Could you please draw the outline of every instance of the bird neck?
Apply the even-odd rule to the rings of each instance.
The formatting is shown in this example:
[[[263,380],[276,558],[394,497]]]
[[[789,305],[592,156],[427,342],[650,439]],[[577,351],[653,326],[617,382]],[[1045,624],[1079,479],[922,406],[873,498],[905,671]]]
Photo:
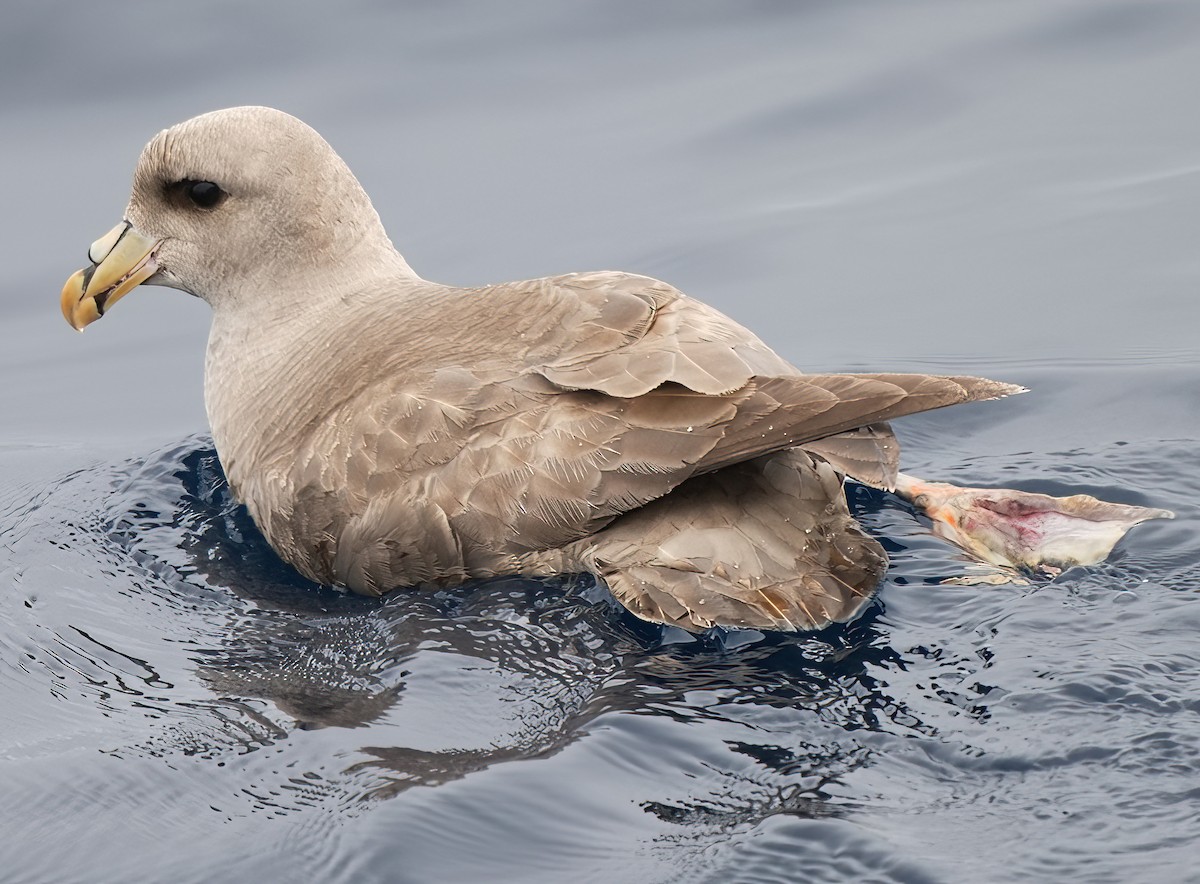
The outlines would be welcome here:
[[[266,472],[284,468],[299,435],[309,430],[328,411],[329,403],[321,401],[318,391],[328,388],[322,382],[349,354],[344,352],[348,340],[338,334],[359,295],[385,286],[394,289],[408,279],[416,289],[424,284],[388,242],[389,254],[374,258],[354,251],[333,268],[271,281],[271,291],[244,291],[212,301],[213,315],[206,356],[205,403],[216,448],[235,491],[252,476],[259,478]]]

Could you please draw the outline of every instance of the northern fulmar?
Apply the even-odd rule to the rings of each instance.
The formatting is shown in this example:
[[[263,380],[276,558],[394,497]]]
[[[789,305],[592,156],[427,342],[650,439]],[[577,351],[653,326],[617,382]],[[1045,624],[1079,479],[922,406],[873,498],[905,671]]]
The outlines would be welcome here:
[[[62,310],[80,331],[140,283],[168,286],[199,296],[213,308],[205,371],[205,402],[215,445],[232,490],[278,554],[308,578],[367,594],[502,575],[592,572],[635,616],[696,631],[713,625],[803,631],[853,618],[870,599],[887,565],[886,554],[851,517],[842,487],[844,475],[891,491],[897,485],[898,443],[886,422],[905,414],[1016,393],[1020,387],[984,379],[913,374],[804,374],[730,318],[658,280],[623,272],[587,272],[474,288],[445,286],[418,277],[390,241],[365,191],[335,151],[309,126],[278,109],[243,107],[210,112],[160,132],[140,155],[124,220],[90,247],[90,266],[71,277],[62,293]]]

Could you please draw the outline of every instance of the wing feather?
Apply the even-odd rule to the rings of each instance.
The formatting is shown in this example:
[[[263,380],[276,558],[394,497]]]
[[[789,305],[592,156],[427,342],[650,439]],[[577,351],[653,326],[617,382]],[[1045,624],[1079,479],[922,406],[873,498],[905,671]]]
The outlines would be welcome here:
[[[905,375],[803,375],[751,333],[720,313],[656,281],[626,274],[596,273],[520,283],[475,293],[490,298],[486,312],[462,298],[437,302],[449,322],[492,320],[498,329],[524,328],[516,336],[496,334],[511,352],[477,329],[448,345],[431,339],[423,362],[409,358],[402,365],[381,357],[369,383],[337,402],[297,448],[287,479],[292,494],[262,520],[277,547],[287,550],[309,576],[371,592],[398,585],[501,573],[521,556],[570,544],[606,527],[619,516],[664,496],[691,478],[806,443],[840,470],[890,484],[895,476],[895,441],[888,429],[859,430],[911,412],[1012,392],[1015,388],[982,379]],[[822,617],[807,599],[810,611],[780,608],[794,622],[816,622]],[[752,593],[767,612],[775,604],[772,587],[762,583]],[[729,568],[735,552],[728,539],[714,563]],[[679,568],[688,557],[669,544],[662,547]],[[414,314],[413,326],[433,326],[432,319]],[[786,559],[785,544],[776,546],[775,559]]]

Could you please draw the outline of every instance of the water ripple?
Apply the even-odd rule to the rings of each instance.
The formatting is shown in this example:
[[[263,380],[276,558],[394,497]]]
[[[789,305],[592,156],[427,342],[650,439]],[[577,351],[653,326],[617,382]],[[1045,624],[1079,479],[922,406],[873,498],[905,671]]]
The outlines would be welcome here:
[[[331,879],[382,877],[387,857],[402,855],[415,876],[521,867],[530,880],[554,880],[555,869],[590,861],[607,876],[674,880],[685,862],[690,880],[777,879],[779,868],[804,869],[808,879],[952,880],[955,876],[921,848],[928,828],[993,844],[979,852],[990,863],[1019,843],[1024,853],[993,877],[1055,877],[1068,869],[1121,868],[1137,850],[1180,856],[1197,815],[1186,776],[1200,761],[1200,705],[1189,694],[1197,628],[1196,476],[1188,471],[1155,488],[1164,458],[1182,463],[1185,442],[1079,447],[1044,455],[979,451],[953,459],[949,477],[1010,484],[1015,472],[1035,491],[1081,490],[1179,509],[1180,520],[1137,528],[1108,563],[1028,586],[943,585],[970,566],[902,502],[866,488],[849,488],[853,510],[886,544],[894,562],[877,602],[856,622],[802,637],[740,633],[697,637],[649,626],[621,612],[604,590],[585,579],[485,581],[450,591],[364,599],[308,583],[279,561],[231,497],[208,439],[198,436],[139,461],[82,469],[41,488],[11,488],[2,506],[8,592],[0,597],[0,687],[10,718],[0,755],[15,806],[59,807],[62,823],[43,823],[45,837],[67,837],[68,802],[119,807],[128,832],[192,831],[205,848],[265,871],[307,862]],[[107,823],[77,838],[77,855],[138,876]],[[190,849],[164,842],[154,859],[186,880]],[[1093,811],[1100,799],[1124,819],[1153,821],[1160,834],[1146,838]],[[1078,846],[1068,854],[1038,832],[1047,823],[1070,827]],[[4,823],[19,840],[31,822],[10,816]],[[920,450],[932,461],[950,436],[941,435]],[[267,821],[286,822],[258,853]],[[996,812],[1023,820],[994,832]],[[23,859],[31,878],[44,867]]]

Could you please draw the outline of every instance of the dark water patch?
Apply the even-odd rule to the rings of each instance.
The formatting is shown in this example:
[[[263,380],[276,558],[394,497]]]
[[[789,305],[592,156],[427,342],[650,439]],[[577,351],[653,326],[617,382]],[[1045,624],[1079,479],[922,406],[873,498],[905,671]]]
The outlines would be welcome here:
[[[1108,563],[1024,586],[943,585],[971,567],[902,501],[856,485],[848,488],[854,513],[886,544],[894,564],[875,604],[856,622],[803,636],[721,633],[697,637],[636,622],[586,579],[487,581],[452,590],[368,599],[313,585],[281,563],[232,499],[207,438],[197,437],[136,462],[78,470],[44,487],[11,489],[3,507],[9,590],[0,601],[3,694],[10,716],[4,753],[15,799],[50,809],[76,799],[113,809],[112,819],[77,839],[69,857],[98,856],[108,869],[137,871],[114,847],[132,832],[156,833],[161,868],[181,870],[192,850],[163,832],[185,831],[231,858],[204,868],[297,868],[301,860],[335,878],[382,877],[398,863],[420,878],[500,866],[546,881],[566,865],[590,861],[607,875],[672,880],[685,860],[698,880],[727,876],[744,861],[767,881],[783,857],[822,881],[848,872],[890,880],[950,880],[955,877],[926,847],[930,825],[947,838],[982,838],[1028,851],[1013,878],[1089,866],[1083,847],[1067,859],[1023,825],[993,832],[994,813],[1052,822],[1118,868],[1117,846],[1171,853],[1195,814],[1179,779],[1199,761],[1200,708],[1186,694],[1194,671],[1196,538],[1179,528],[1191,511],[1191,474],[1151,487],[1153,458],[1172,457],[1172,443],[1081,448],[1045,455],[975,454],[945,468],[985,484],[1009,480],[1015,464],[1033,490],[1080,490],[1177,507],[1182,519],[1133,531]],[[1168,830],[1153,842],[1122,836],[1095,801],[1128,818],[1154,820]],[[268,852],[246,859],[266,822],[276,827]],[[972,420],[965,415],[953,439],[971,435]],[[1145,482],[1137,493],[1120,484],[1130,474]],[[13,819],[12,830],[29,834],[28,820]]]

